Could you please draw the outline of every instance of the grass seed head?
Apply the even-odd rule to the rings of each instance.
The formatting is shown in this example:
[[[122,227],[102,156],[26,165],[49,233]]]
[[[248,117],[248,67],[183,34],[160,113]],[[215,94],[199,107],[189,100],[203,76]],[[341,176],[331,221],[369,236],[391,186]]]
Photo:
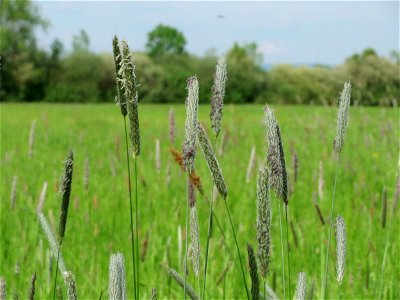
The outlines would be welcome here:
[[[65,163],[65,168],[61,183],[60,189],[62,202],[61,205],[59,225],[59,233],[60,245],[65,235],[66,223],[67,222],[68,210],[70,199],[72,181],[73,171],[73,165],[74,159],[72,150],[69,150],[67,156]]]
[[[285,160],[281,135],[279,126],[275,117],[272,109],[267,106],[265,109],[265,113],[267,126],[267,136],[268,148],[267,161],[269,170],[270,182],[270,186],[275,192],[278,197],[282,199],[285,205],[288,205],[288,181]]]
[[[68,299],[71,300],[77,300],[77,293],[76,282],[71,272],[69,271],[67,271],[63,273],[65,282],[66,282],[67,287]]]
[[[185,281],[181,275],[175,270],[171,268],[168,268],[168,273],[170,277],[171,277],[183,288],[185,284]],[[199,299],[195,291],[191,285],[186,280],[186,294],[193,300],[197,300]]]
[[[217,187],[218,191],[225,200],[227,196],[227,190],[223,176],[222,171],[215,154],[211,144],[208,138],[204,128],[198,123],[198,140],[201,147],[204,155],[206,159],[208,166],[214,181],[216,187]]]
[[[258,276],[257,265],[257,264],[253,249],[251,245],[247,244],[248,258],[248,263],[249,261],[251,279],[252,283],[251,290],[252,299],[255,300],[261,299],[260,298],[259,286],[260,284]]]
[[[344,276],[346,261],[346,230],[345,223],[344,219],[340,216],[339,215],[336,219],[336,230],[335,234],[336,238],[336,252],[337,258],[336,267],[337,277],[337,281],[339,285],[342,283]]]
[[[210,120],[211,118],[212,127],[216,136],[218,136],[220,132],[223,112],[222,113],[223,108],[225,92],[225,88],[227,79],[226,60],[225,55],[221,55],[218,60],[214,77],[214,83],[212,87],[211,105]]]
[[[121,114],[125,117],[127,114],[127,109],[126,98],[125,98],[121,83],[121,76],[120,72],[122,57],[121,53],[120,46],[117,36],[114,36],[113,41],[113,53],[115,66],[116,76],[117,92],[116,101],[119,105],[121,110]]]
[[[194,206],[190,208],[190,231],[191,247],[192,251],[191,253],[193,266],[193,270],[196,277],[198,278],[200,274],[200,253],[199,232],[198,217],[196,207]]]
[[[306,287],[307,285],[306,280],[306,276],[305,272],[300,272],[298,275],[297,288],[296,286],[295,299],[298,300],[305,300],[306,298]]]
[[[0,277],[0,300],[6,300],[7,296],[6,291],[6,282],[4,277]]]
[[[126,281],[124,261],[123,255],[121,253],[111,254],[109,269],[109,298],[113,300],[123,300],[127,299],[126,290]]]
[[[258,256],[260,264],[260,270],[262,277],[266,277],[268,273],[269,269],[269,261],[271,246],[271,208],[269,188],[269,181],[268,170],[266,166],[262,165],[259,169],[257,184],[257,206],[256,225],[256,229],[258,245]]]
[[[128,115],[130,132],[129,135],[133,152],[133,156],[136,157],[140,155],[140,149],[141,151],[140,142],[139,115],[138,114],[138,85],[136,77],[135,70],[134,60],[128,45],[126,41],[122,41],[122,58],[119,72],[122,89],[126,100],[127,106]]]
[[[188,93],[185,104],[186,104],[186,111],[185,134],[185,138],[183,146],[183,162],[186,170],[188,174],[194,172],[196,147],[195,146],[197,134],[198,114],[198,91],[199,87],[196,75],[188,79],[187,83],[187,87]]]
[[[48,185],[47,182],[44,182],[40,195],[36,211],[37,213],[41,213],[43,210],[45,198],[46,198],[47,186]]]
[[[351,93],[351,86],[350,82],[345,82],[344,87],[340,95],[339,99],[339,103],[337,119],[337,124],[336,137],[334,141],[334,150],[339,153],[342,151],[343,146],[347,128],[349,113]]]

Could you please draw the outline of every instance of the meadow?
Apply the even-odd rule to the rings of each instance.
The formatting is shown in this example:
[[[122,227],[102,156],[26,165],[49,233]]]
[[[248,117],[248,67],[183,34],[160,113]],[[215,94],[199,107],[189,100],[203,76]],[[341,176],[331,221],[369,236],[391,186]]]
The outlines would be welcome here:
[[[78,298],[89,299],[108,298],[108,278],[110,254],[121,251],[125,258],[128,297],[133,298],[129,208],[123,120],[118,106],[109,104],[97,105],[1,104],[1,225],[0,276],[5,278],[8,297],[16,293],[22,298],[27,297],[32,274],[36,271],[36,298],[51,298],[56,259],[51,257],[48,242],[37,220],[36,209],[44,181],[49,184],[43,210],[52,227],[56,232],[61,200],[57,192],[68,148],[73,148],[75,157],[70,209],[62,252],[66,264],[76,278]],[[351,107],[349,124],[339,173],[334,216],[340,214],[346,220],[347,238],[346,270],[340,294],[342,299],[396,299],[400,298],[399,241],[399,207],[394,207],[399,173],[399,111],[393,108]],[[171,146],[181,150],[184,136],[185,106],[139,105],[142,147],[138,160],[139,228],[141,261],[140,268],[140,298],[150,298],[152,288],[156,288],[159,299],[183,298],[183,290],[168,275],[165,269],[167,264],[183,274],[186,198],[186,176],[173,160],[169,150]],[[336,128],[336,108],[319,106],[273,106],[281,129],[290,184],[289,211],[290,228],[289,235],[291,262],[291,291],[295,290],[297,273],[305,271],[309,288],[316,299],[322,298],[329,215],[337,158],[332,146]],[[256,189],[258,162],[266,158],[266,129],[262,105],[225,105],[221,135],[225,137],[223,150],[218,157],[225,178],[230,206],[245,266],[247,281],[250,286],[246,247],[247,242],[256,248]],[[230,225],[221,198],[216,198],[214,209],[225,235],[225,241],[214,225],[211,241],[206,294],[208,298],[246,298]],[[267,281],[279,297],[283,297],[277,197],[272,197],[272,250]],[[203,268],[209,206],[201,196],[197,195],[197,209],[199,217],[201,264]],[[207,195],[211,193],[213,182],[200,148],[196,158],[196,169]],[[335,270],[335,243],[332,237],[328,284],[329,298],[335,298],[339,296]],[[169,110],[174,107],[176,123],[175,142],[171,144],[169,136]],[[200,105],[199,120],[204,123],[210,135],[209,105]],[[251,151],[254,145],[256,150],[256,161],[248,183],[246,177]],[[31,125],[36,120],[32,157],[28,156]],[[382,228],[382,211],[385,194],[387,198],[386,227]],[[292,161],[295,154],[298,159],[298,174],[295,182]],[[156,163],[156,139],[160,142],[160,169]],[[17,175],[15,203],[11,203],[13,179]],[[326,221],[322,224],[314,206],[316,200]],[[198,290],[190,263],[188,281]],[[89,171],[87,188],[84,183],[85,163]],[[229,266],[225,279],[220,274]],[[61,277],[57,284],[64,288]],[[222,137],[217,143],[220,149]]]

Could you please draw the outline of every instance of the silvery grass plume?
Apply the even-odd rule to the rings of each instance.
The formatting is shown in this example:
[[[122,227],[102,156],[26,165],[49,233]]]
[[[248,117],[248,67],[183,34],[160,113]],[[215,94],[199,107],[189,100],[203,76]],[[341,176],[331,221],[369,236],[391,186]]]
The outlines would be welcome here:
[[[32,300],[34,299],[35,291],[35,287],[36,275],[36,271],[35,271],[31,279],[31,282],[29,292],[28,299]]]
[[[68,210],[70,199],[72,181],[73,169],[73,165],[74,159],[72,150],[69,150],[67,156],[65,163],[65,168],[63,176],[61,182],[60,191],[62,200],[61,207],[59,225],[59,232],[60,246],[62,242],[65,235],[66,224],[67,220]]]
[[[47,182],[44,182],[40,195],[36,211],[37,213],[41,213],[43,211],[44,203],[46,197],[47,187]]]
[[[127,103],[128,119],[129,117],[130,134],[129,134],[133,152],[133,156],[136,157],[140,155],[140,133],[139,126],[138,103],[138,85],[135,73],[135,69],[134,60],[128,45],[126,41],[122,41],[122,59],[120,65],[119,76],[120,76],[119,80],[121,84],[122,90]]]
[[[223,103],[224,98],[225,94],[225,88],[227,79],[226,60],[225,55],[221,55],[218,60],[214,77],[214,83],[212,87],[211,108],[210,117],[215,136],[219,135],[221,127]]]
[[[6,290],[6,282],[4,277],[0,277],[0,300],[6,300],[6,295],[7,297]]]
[[[322,199],[323,197],[324,186],[325,184],[324,177],[324,173],[323,162],[321,161],[319,161],[319,168],[318,185],[318,193],[319,199]]]
[[[76,282],[71,272],[69,271],[65,271],[67,272],[63,272],[64,279],[66,283],[67,287],[68,299],[71,300],[77,300],[77,295]]]
[[[84,177],[83,179],[84,187],[86,191],[88,190],[89,180],[89,176],[90,172],[89,167],[89,159],[90,158],[86,157],[84,163]]]
[[[114,300],[123,300],[127,299],[126,290],[126,281],[124,261],[123,255],[121,253],[111,254],[109,268],[109,299]]]
[[[267,126],[267,133],[268,149],[267,160],[269,171],[270,186],[275,192],[278,197],[282,199],[286,206],[288,203],[288,182],[285,162],[285,158],[283,148],[281,135],[279,126],[275,117],[272,109],[267,106],[265,109],[265,113]]]
[[[256,157],[256,148],[254,145],[251,150],[250,158],[249,161],[246,174],[246,182],[249,183],[250,181],[252,172],[254,168]]]
[[[168,272],[169,276],[173,278],[181,287],[184,287],[185,285],[185,281],[180,274],[175,271],[174,269],[170,268],[168,268]],[[191,285],[186,281],[186,294],[193,300],[197,300],[199,299],[195,291]]]
[[[191,250],[192,261],[194,273],[197,278],[199,277],[200,269],[200,253],[199,232],[198,217],[196,207],[196,191],[194,186],[192,182],[188,179],[188,188],[190,215],[190,232],[191,246],[192,252]]]
[[[247,244],[248,258],[250,268],[250,272],[252,284],[251,288],[252,300],[256,300],[260,299],[259,284],[259,280],[258,275],[256,257],[255,259],[254,251],[251,245]]]
[[[336,137],[334,141],[334,150],[340,154],[344,143],[344,139],[346,134],[348,120],[350,104],[351,92],[351,86],[350,82],[345,82],[344,87],[340,95],[339,102],[337,121],[337,126]]]
[[[268,168],[264,165],[259,168],[257,184],[257,204],[256,227],[257,231],[258,251],[258,256],[260,264],[260,270],[262,277],[266,277],[270,268],[268,268],[270,255],[271,243],[271,205],[270,201],[268,175]]]
[[[59,245],[50,225],[45,217],[42,213],[38,213],[38,218],[41,226],[43,230],[50,245],[50,248],[54,257],[56,257],[59,255],[58,264],[59,270],[63,273],[67,271],[61,251],[61,249],[59,252]]]
[[[381,224],[383,229],[385,229],[386,225],[387,211],[387,191],[385,186],[382,193],[382,209]]]
[[[226,199],[227,195],[227,191],[221,168],[215,155],[214,151],[205,131],[205,129],[198,123],[198,140],[201,147],[204,155],[207,161],[208,166],[214,181],[215,185],[223,199]]]
[[[171,145],[173,145],[175,141],[175,129],[176,131],[175,124],[175,117],[174,108],[170,108],[169,115],[169,136]]]
[[[300,272],[298,275],[297,288],[296,286],[295,299],[298,300],[305,300],[306,298],[306,284],[307,286],[306,280],[306,276],[305,272]]]
[[[120,72],[122,57],[119,42],[117,36],[114,36],[113,41],[113,52],[115,67],[116,77],[117,91],[117,95],[115,99],[116,103],[118,103],[120,107],[121,110],[121,114],[125,117],[127,114],[127,108],[126,99],[124,95],[124,92],[122,88],[121,80],[122,78]]]
[[[186,171],[190,174],[194,171],[195,159],[195,150],[196,152],[195,144],[197,135],[198,115],[198,85],[197,76],[192,76],[187,81],[187,85],[188,95],[185,102],[186,106],[186,111],[185,134],[185,138],[183,146],[183,161]]]
[[[18,177],[15,175],[13,178],[11,192],[10,202],[11,208],[13,211],[15,207],[16,197],[17,187]]]
[[[28,155],[30,159],[33,155],[33,149],[35,137],[35,132],[36,122],[37,121],[33,120],[31,126],[29,138],[29,146]]]
[[[340,216],[339,215],[336,219],[336,249],[337,261],[336,265],[337,277],[337,281],[339,285],[342,283],[344,275],[345,270],[346,258],[346,230],[345,223],[344,219]]]
[[[155,144],[155,161],[156,169],[157,173],[160,173],[161,168],[160,153],[160,143],[159,139],[156,139]]]

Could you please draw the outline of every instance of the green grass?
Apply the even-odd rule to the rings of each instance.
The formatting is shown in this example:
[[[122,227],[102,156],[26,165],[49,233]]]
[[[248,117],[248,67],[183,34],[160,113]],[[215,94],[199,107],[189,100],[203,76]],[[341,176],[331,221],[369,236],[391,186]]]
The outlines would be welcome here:
[[[48,181],[47,196],[43,211],[53,226],[58,223],[60,199],[56,191],[63,169],[63,162],[68,148],[73,147],[75,158],[70,209],[62,251],[67,267],[75,274],[79,298],[98,298],[103,289],[103,297],[107,298],[108,266],[111,253],[119,251],[124,254],[128,283],[128,296],[133,299],[133,280],[131,256],[129,210],[123,124],[118,106],[109,105],[93,105],[1,104],[1,220],[0,275],[6,278],[8,295],[17,290],[21,298],[26,297],[32,272],[37,271],[37,298],[50,298],[52,286],[47,255],[49,245],[38,225],[35,213],[38,198],[44,181]],[[338,181],[334,217],[340,214],[344,217],[347,229],[347,260],[344,280],[341,290],[341,298],[375,298],[379,295],[382,264],[387,234],[389,239],[382,285],[382,298],[391,299],[399,298],[399,210],[394,214],[392,208],[398,165],[398,110],[386,108],[351,108],[348,131],[344,146]],[[321,225],[312,202],[312,193],[317,190],[318,165],[320,160],[324,162],[325,182],[324,198],[319,202],[326,221],[328,220],[336,162],[332,145],[336,128],[336,109],[323,107],[289,106],[273,106],[281,128],[290,181],[293,186],[292,149],[296,149],[299,159],[298,181],[289,200],[289,213],[298,237],[298,248],[294,244],[291,230],[290,233],[292,279],[301,271],[306,272],[308,282],[314,281],[316,299],[321,297],[328,227]],[[141,128],[142,152],[138,160],[140,222],[139,235],[142,241],[149,231],[148,249],[145,262],[140,264],[141,297],[150,298],[152,288],[156,287],[159,298],[181,298],[183,291],[175,282],[171,282],[162,267],[168,238],[171,237],[170,265],[182,274],[182,263],[178,261],[177,227],[181,225],[184,245],[186,186],[185,177],[174,162],[171,167],[171,184],[166,186],[166,165],[171,158],[169,151],[168,106],[154,105],[139,105]],[[219,158],[228,189],[228,198],[244,262],[246,258],[246,243],[251,243],[256,248],[255,228],[256,208],[256,168],[253,173],[251,182],[246,185],[246,170],[252,146],[256,146],[257,158],[265,157],[265,130],[262,106],[228,106],[224,108],[223,130],[230,131],[224,156]],[[230,251],[236,260],[227,275],[225,297],[245,298],[245,293],[233,238],[224,206],[220,197],[213,207],[224,230]],[[228,253],[221,244],[221,234],[215,225],[210,245],[206,295],[210,297],[223,297],[223,283],[216,287],[216,281],[226,264]],[[272,252],[268,282],[279,296],[283,297],[279,234],[278,202],[274,201],[272,208]],[[197,207],[199,218],[201,253],[201,265],[204,266],[204,252],[206,240],[209,208],[204,199],[198,196]],[[196,167],[208,196],[212,187],[212,181],[205,161],[199,148],[197,156]],[[329,264],[328,293],[333,297],[338,294],[335,269],[335,243],[333,238]],[[183,141],[185,110],[182,105],[175,107],[176,125],[177,130],[175,147],[180,148]],[[381,195],[384,185],[388,191],[388,217],[386,229],[381,228]],[[32,120],[37,120],[33,159],[28,159],[28,139]],[[10,211],[10,194],[14,174],[18,176],[16,208]],[[87,193],[83,187],[84,160],[88,155],[90,162],[89,188]],[[155,167],[155,141],[158,137],[161,144],[161,173],[157,173]],[[200,106],[200,119],[210,131],[209,106]],[[109,155],[116,157],[116,177],[111,176]],[[192,285],[197,285],[189,262],[189,280]],[[246,264],[247,281],[250,285],[250,276]],[[369,287],[365,286],[369,268]],[[292,280],[291,290],[294,291],[296,282]],[[18,264],[19,274],[14,273]],[[64,287],[60,279],[58,285]]]

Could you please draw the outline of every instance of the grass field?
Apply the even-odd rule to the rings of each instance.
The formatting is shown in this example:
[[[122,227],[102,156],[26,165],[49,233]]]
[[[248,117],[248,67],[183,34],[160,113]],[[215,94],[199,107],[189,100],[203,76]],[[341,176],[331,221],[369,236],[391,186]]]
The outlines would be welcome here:
[[[8,297],[17,292],[20,298],[27,298],[31,275],[37,271],[36,291],[37,298],[51,298],[55,266],[55,261],[49,261],[49,245],[38,223],[35,211],[43,182],[48,181],[47,196],[43,211],[56,232],[61,201],[57,191],[67,151],[70,147],[74,150],[75,158],[70,211],[62,250],[67,267],[75,274],[79,298],[98,299],[103,290],[103,298],[108,298],[108,266],[111,253],[119,251],[124,254],[129,298],[133,298],[132,265],[130,246],[130,227],[123,120],[118,107],[111,105],[95,105],[1,104],[1,254],[0,275],[6,279]],[[358,108],[351,108],[349,125],[342,155],[342,163],[339,173],[334,217],[339,214],[345,218],[347,230],[347,258],[344,282],[341,288],[341,297],[357,299],[375,298],[396,299],[400,298],[399,241],[399,209],[393,210],[398,172],[399,148],[399,112],[392,108]],[[321,224],[312,200],[318,188],[319,165],[322,160],[325,185],[322,199],[318,199],[324,218],[328,221],[337,159],[332,148],[336,127],[336,109],[327,107],[273,106],[281,128],[292,193],[289,200],[289,217],[294,226],[289,233],[291,249],[291,290],[295,289],[297,275],[301,270],[306,273],[309,286],[314,285],[314,298],[321,298],[328,227]],[[156,287],[159,298],[183,298],[183,290],[169,278],[163,266],[165,261],[182,274],[185,235],[186,177],[172,159],[169,150],[168,106],[142,104],[139,108],[141,126],[142,152],[138,160],[139,180],[139,234],[141,242],[148,236],[148,246],[144,261],[140,266],[141,297],[149,299],[152,287]],[[257,159],[264,159],[266,147],[263,106],[237,106],[225,105],[222,130],[228,133],[223,156],[219,158],[226,182],[231,210],[243,256],[247,263],[246,242],[257,248],[255,233],[257,166],[253,171],[250,183],[246,183],[246,171],[252,146],[256,147]],[[222,199],[217,199],[214,208],[226,235],[226,247],[216,226],[212,235],[207,286],[207,298],[242,298],[246,298],[233,239]],[[283,298],[277,199],[274,196],[272,210],[272,251],[268,284]],[[203,265],[207,230],[208,206],[198,194],[197,203],[200,230],[201,260]],[[196,160],[196,168],[207,194],[211,193],[212,181],[203,155],[199,149]],[[175,107],[176,125],[176,140],[174,146],[180,149],[183,142],[185,111],[184,105]],[[331,245],[329,283],[329,297],[338,298],[335,267],[335,243],[333,237]],[[388,208],[386,228],[382,230],[382,190],[387,189]],[[31,122],[36,119],[36,127],[32,158],[28,157],[28,144]],[[161,140],[161,169],[158,174],[155,165],[155,139]],[[209,106],[201,106],[199,119],[205,123],[210,133]],[[90,172],[88,190],[83,187],[84,161],[88,157]],[[11,210],[10,197],[14,175],[18,177],[15,207]],[[224,282],[217,286],[217,279],[230,260],[234,262]],[[292,161],[294,151],[299,157],[298,181],[294,183]],[[190,263],[188,280],[198,289]],[[178,226],[182,228],[183,250],[179,251]],[[168,187],[166,182],[167,166],[171,161],[171,178]],[[382,263],[386,246],[387,252],[382,275]],[[250,275],[246,267],[248,285],[250,285]],[[228,256],[227,246],[234,256]],[[112,161],[115,166],[115,175],[112,171]],[[60,277],[58,284],[65,288]]]

